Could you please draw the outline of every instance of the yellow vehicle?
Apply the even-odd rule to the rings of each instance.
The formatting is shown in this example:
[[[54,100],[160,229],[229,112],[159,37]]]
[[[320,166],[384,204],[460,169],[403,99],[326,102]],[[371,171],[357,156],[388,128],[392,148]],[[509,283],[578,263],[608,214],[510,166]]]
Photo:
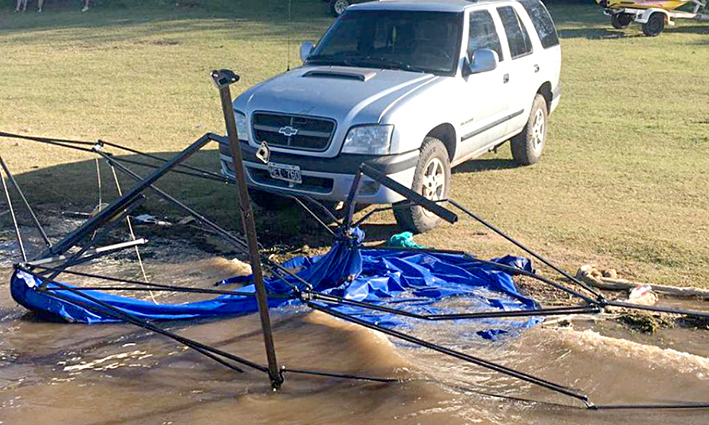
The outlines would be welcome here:
[[[671,26],[675,25],[674,19],[690,19],[700,21],[709,21],[709,15],[698,13],[705,8],[706,3],[701,0],[594,0],[604,8],[604,13],[610,16],[613,27],[617,29],[622,29],[634,22],[642,25],[643,33],[647,36],[657,36],[663,31],[666,24]],[[690,3],[694,5],[692,11],[682,11],[677,9]]]

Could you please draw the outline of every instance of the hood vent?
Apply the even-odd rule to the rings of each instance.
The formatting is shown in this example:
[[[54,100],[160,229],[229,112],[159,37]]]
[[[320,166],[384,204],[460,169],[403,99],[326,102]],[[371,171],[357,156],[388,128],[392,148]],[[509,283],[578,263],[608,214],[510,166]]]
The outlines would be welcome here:
[[[336,68],[321,69],[317,69],[306,72],[303,76],[305,78],[327,78],[342,79],[363,81],[367,81],[376,75],[376,71],[369,71],[361,72],[353,71],[347,68]]]

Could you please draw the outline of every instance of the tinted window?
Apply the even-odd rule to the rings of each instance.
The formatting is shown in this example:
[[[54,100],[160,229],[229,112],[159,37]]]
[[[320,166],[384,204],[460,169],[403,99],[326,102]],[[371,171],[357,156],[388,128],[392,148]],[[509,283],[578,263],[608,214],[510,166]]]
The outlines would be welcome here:
[[[532,48],[531,41],[524,25],[517,14],[511,6],[497,8],[502,21],[508,41],[511,54],[513,59],[531,52]]]
[[[539,0],[520,0],[519,1],[528,13],[532,21],[536,31],[541,41],[542,46],[545,48],[551,47],[559,44],[557,33],[551,17],[546,8]]]
[[[349,10],[340,17],[320,41],[308,60],[308,64],[319,64],[387,68],[421,72],[442,73],[455,73],[462,34],[463,14],[449,12]]]
[[[497,52],[500,61],[504,60],[500,41],[496,31],[492,17],[488,11],[475,11],[470,14],[470,28],[468,45],[467,49],[468,55],[472,60],[471,54],[478,49],[489,49]]]

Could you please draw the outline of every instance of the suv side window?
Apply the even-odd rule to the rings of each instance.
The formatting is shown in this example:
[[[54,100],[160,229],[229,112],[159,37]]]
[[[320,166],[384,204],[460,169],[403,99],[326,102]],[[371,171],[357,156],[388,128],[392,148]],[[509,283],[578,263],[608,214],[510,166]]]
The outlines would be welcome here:
[[[472,61],[472,55],[475,50],[480,49],[489,49],[497,52],[499,60],[503,62],[503,55],[501,45],[492,17],[488,11],[472,11],[470,15],[469,23],[470,25],[468,45],[467,50],[468,56]]]
[[[559,44],[559,42],[555,26],[549,13],[545,6],[538,0],[519,0],[519,2],[525,9],[529,15],[532,21],[536,31],[540,39],[542,45],[545,49]]]
[[[508,41],[512,59],[525,55],[532,52],[532,43],[524,25],[512,6],[506,6],[497,8],[499,14],[503,24]]]

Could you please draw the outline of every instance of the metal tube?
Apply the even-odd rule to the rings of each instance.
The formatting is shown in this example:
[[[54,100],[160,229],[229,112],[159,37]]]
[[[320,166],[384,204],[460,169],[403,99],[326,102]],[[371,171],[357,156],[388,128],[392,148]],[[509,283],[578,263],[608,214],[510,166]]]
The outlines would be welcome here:
[[[78,252],[69,257],[67,261],[58,267],[59,270],[63,270],[81,262],[80,258],[92,247],[108,235],[115,227],[119,225],[124,217],[128,217],[130,213],[140,206],[145,198],[141,194],[141,198],[134,198],[118,216],[117,220],[111,222],[98,233],[88,241],[84,245]],[[61,272],[55,272],[50,276],[50,280],[56,278]]]
[[[308,291],[307,295],[314,301],[335,304],[343,304],[355,306],[367,309],[429,321],[437,321],[471,319],[496,318],[544,316],[573,314],[594,313],[600,312],[600,307],[584,305],[578,306],[559,307],[522,310],[508,310],[452,314],[440,314],[424,315],[364,302],[346,299],[345,298]]]
[[[51,243],[48,238],[44,230],[30,205],[25,196],[19,185],[15,180],[12,174],[0,155],[0,164],[4,170],[11,183],[15,188],[20,195],[23,202],[30,213],[31,216],[45,243],[49,247],[51,247]]]
[[[233,159],[234,168],[236,179],[236,187],[240,205],[241,219],[247,239],[250,260],[257,296],[257,300],[268,364],[268,371],[274,391],[281,386],[283,379],[278,367],[268,310],[267,296],[263,280],[263,275],[260,257],[258,250],[258,244],[254,216],[248,191],[241,149],[236,126],[229,85],[240,79],[233,72],[226,70],[219,71],[212,71],[211,76],[219,90],[229,143],[230,152]]]
[[[4,176],[0,172],[0,180],[2,180],[2,183],[11,216],[13,222],[14,228],[20,249],[23,260],[23,262],[27,262],[27,258],[20,232],[14,211],[12,203],[6,182]]]
[[[419,194],[414,191],[395,181],[366,163],[362,163],[359,168],[364,174],[392,190],[421,206],[449,223],[454,223],[459,219],[456,214]]]
[[[119,250],[147,243],[147,239],[142,238],[131,241],[115,244],[88,250],[83,254],[86,256],[92,256],[96,254],[100,254],[116,250]],[[66,260],[71,257],[64,255],[49,257],[31,261],[26,264],[30,266],[37,266]]]
[[[158,156],[147,153],[141,152],[137,150],[99,139],[98,142],[101,144],[112,147],[132,153],[137,155],[156,160],[162,162],[166,162],[167,160]],[[184,164],[180,164],[179,167],[191,170],[203,175],[200,177],[210,176],[221,181],[225,181],[225,178],[217,173],[210,171],[204,170],[199,168]]]
[[[632,309],[650,311],[662,313],[674,314],[678,314],[697,317],[709,318],[709,312],[690,311],[671,308],[652,306],[648,306],[624,302],[614,301],[605,301],[600,305],[607,306],[618,307]]]
[[[359,189],[360,184],[362,176],[362,171],[360,166],[357,171],[351,186],[350,191],[346,200],[346,213],[345,218],[343,222],[343,227],[346,229],[350,227],[356,206],[356,195]]]
[[[575,390],[528,374],[476,357],[419,339],[410,335],[370,323],[360,319],[308,302],[308,306],[314,309],[344,320],[372,329],[403,340],[441,353],[512,377],[567,395],[588,403],[588,396]]]
[[[162,198],[182,209],[192,216],[198,221],[217,233],[245,252],[246,252],[247,243],[231,234],[180,201],[160,189],[151,183],[148,187],[158,194]],[[116,167],[120,171],[125,173],[139,182],[146,180],[143,177],[117,162],[115,158],[99,151],[98,154],[108,161],[111,165]]]

